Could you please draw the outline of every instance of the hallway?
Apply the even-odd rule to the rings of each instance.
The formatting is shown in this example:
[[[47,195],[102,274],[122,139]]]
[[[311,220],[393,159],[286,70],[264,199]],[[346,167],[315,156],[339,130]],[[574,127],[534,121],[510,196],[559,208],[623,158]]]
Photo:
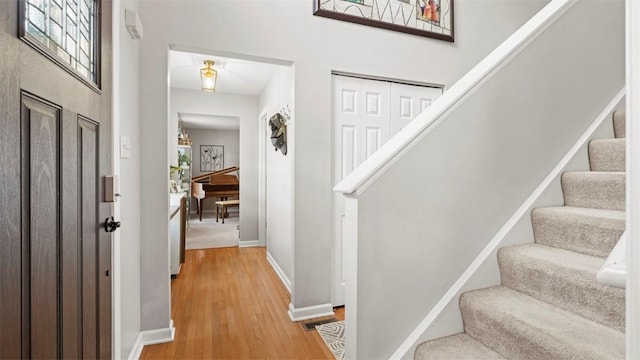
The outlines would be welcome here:
[[[144,347],[141,359],[333,359],[333,356],[316,331],[306,331],[300,323],[294,323],[288,318],[287,311],[290,296],[267,261],[265,248],[244,248],[231,247],[203,250],[189,250],[186,254],[186,261],[178,278],[172,281],[172,316],[176,330],[174,342]],[[339,320],[344,320],[344,312],[340,310],[335,314]]]

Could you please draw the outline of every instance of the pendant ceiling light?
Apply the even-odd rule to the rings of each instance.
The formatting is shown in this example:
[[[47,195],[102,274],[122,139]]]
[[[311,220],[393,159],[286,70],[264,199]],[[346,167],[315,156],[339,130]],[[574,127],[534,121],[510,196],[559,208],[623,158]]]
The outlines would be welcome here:
[[[210,60],[204,60],[204,64],[208,67],[203,68],[200,70],[201,78],[202,92],[215,92],[216,83],[217,79],[217,71],[211,67],[214,65],[214,61]]]

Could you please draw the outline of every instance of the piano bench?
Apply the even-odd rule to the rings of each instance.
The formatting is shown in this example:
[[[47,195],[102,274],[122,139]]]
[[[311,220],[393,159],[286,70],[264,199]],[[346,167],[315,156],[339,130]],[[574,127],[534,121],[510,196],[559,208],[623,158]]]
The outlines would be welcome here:
[[[222,217],[222,224],[224,224],[224,220],[226,212],[226,208],[228,207],[235,206],[239,206],[240,201],[238,200],[226,200],[224,201],[217,201],[215,202],[216,206],[216,222],[218,222],[219,216],[221,213]]]

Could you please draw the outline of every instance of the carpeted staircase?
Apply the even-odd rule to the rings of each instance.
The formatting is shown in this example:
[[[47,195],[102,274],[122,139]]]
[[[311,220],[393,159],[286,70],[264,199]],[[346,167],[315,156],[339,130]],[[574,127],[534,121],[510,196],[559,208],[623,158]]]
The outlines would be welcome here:
[[[615,112],[613,116],[615,139],[592,140],[589,145],[590,171],[572,171],[562,174],[562,184],[565,206],[534,209],[531,213],[535,243],[502,248],[497,252],[502,282],[500,286],[467,292],[460,297],[460,308],[464,324],[464,333],[430,341],[419,345],[415,353],[416,360],[472,359],[625,359],[625,293],[623,289],[600,285],[596,280],[596,274],[624,231],[625,227],[625,112]]]

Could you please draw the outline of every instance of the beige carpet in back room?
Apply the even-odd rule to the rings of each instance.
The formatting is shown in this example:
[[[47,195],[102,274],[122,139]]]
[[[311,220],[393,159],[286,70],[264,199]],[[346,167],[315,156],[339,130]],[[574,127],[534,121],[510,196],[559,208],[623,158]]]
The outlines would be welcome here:
[[[198,217],[195,213],[191,214],[187,233],[186,234],[186,250],[237,246],[239,238],[238,235],[239,215],[237,209],[229,209],[229,218],[225,218],[225,222],[223,225],[220,218],[216,223],[215,212],[204,212],[202,222],[199,221]]]

